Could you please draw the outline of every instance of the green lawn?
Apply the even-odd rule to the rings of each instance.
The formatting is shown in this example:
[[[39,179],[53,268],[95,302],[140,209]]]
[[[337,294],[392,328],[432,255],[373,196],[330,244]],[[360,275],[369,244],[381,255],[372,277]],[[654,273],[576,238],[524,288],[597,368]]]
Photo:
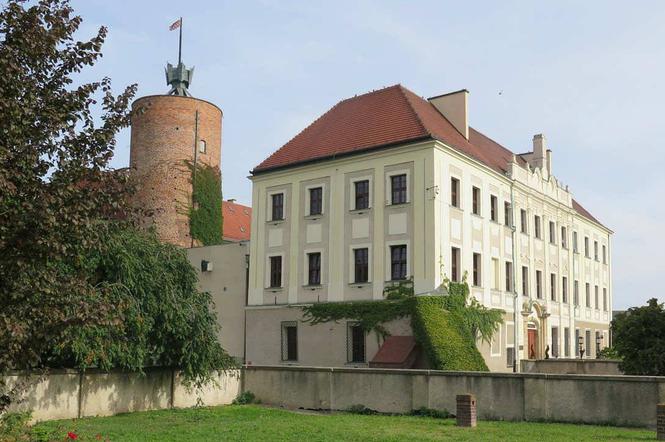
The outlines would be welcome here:
[[[45,422],[35,426],[36,433],[49,433],[53,440],[63,440],[69,430],[75,432],[81,441],[111,440],[118,441],[280,441],[300,440],[308,442],[323,441],[421,441],[444,440],[466,441],[489,440],[531,441],[614,440],[655,440],[655,432],[650,430],[565,424],[521,423],[481,421],[475,429],[457,428],[453,419],[441,419],[407,416],[361,415],[342,413],[329,415],[302,413],[251,405],[157,411],[126,414],[110,417]]]

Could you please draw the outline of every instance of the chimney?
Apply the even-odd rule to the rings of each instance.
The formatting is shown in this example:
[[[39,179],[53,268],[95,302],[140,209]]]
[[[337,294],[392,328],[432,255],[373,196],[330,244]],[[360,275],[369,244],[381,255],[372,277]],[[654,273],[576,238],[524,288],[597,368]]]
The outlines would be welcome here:
[[[469,138],[468,121],[468,108],[467,104],[469,91],[465,89],[445,94],[429,98],[428,100],[454,127],[467,139]]]
[[[543,168],[546,166],[547,158],[547,153],[546,140],[543,134],[536,134],[533,138],[533,152],[531,156],[531,162],[532,167]]]
[[[547,149],[546,154],[546,167],[549,175],[550,174],[551,176],[552,172],[552,151],[549,149]]]

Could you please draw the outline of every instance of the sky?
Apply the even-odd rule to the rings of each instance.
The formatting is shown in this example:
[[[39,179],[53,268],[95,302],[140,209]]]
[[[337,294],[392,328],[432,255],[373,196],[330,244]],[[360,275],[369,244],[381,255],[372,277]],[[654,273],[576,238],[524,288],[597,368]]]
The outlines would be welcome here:
[[[71,0],[76,11],[85,19],[77,37],[90,38],[101,24],[110,28],[102,60],[80,76],[86,81],[109,75],[118,93],[127,84],[138,83],[138,96],[168,92],[163,73],[166,62],[177,62],[177,31],[169,32],[168,25],[183,15],[183,62],[196,68],[190,90],[194,96],[213,102],[223,110],[222,172],[224,196],[251,206],[250,170],[336,103],[344,98],[400,83],[424,98],[464,88],[470,90],[469,124],[517,153],[531,150],[533,134],[544,133],[553,152],[553,171],[556,178],[569,186],[575,198],[614,232],[613,247],[614,310],[642,304],[653,297],[665,300],[662,283],[665,266],[665,123],[665,0],[614,1],[396,1],[277,1]],[[113,167],[126,167],[129,159],[129,130],[120,132]]]

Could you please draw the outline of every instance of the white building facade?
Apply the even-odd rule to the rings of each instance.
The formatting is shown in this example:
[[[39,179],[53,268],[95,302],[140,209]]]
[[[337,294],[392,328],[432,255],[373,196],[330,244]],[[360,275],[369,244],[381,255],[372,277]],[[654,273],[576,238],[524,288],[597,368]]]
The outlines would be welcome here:
[[[516,359],[567,358],[596,356],[597,350],[609,344],[609,324],[612,301],[611,270],[611,232],[573,200],[571,192],[552,175],[552,156],[542,135],[534,136],[532,152],[516,155],[468,126],[466,90],[424,100],[398,85],[340,102],[253,171],[253,202],[247,318],[247,364],[367,365],[382,346],[381,338],[358,333],[353,322],[312,325],[302,322],[300,306],[313,303],[384,299],[385,284],[412,277],[416,294],[427,294],[440,285],[444,277],[459,281],[466,272],[472,295],[486,306],[505,310],[504,322],[491,344],[478,346],[492,371],[513,371]],[[392,335],[411,335],[407,318],[387,325]]]

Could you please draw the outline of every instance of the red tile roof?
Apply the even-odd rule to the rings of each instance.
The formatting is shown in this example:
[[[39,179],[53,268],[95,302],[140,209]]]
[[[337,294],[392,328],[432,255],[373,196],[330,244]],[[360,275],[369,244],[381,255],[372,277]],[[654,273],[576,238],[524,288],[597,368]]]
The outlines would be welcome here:
[[[239,204],[238,204],[233,201],[223,201],[222,204],[223,228],[223,239],[229,241],[244,241],[250,239],[250,229],[252,208]]]
[[[370,362],[370,366],[385,366],[392,365],[396,366],[404,364],[408,361],[413,358],[413,353],[416,346],[416,342],[414,336],[388,336],[374,357]],[[411,367],[402,367],[406,369]]]
[[[315,161],[332,158],[429,139],[436,139],[501,173],[505,173],[513,156],[513,152],[469,126],[468,140],[429,102],[399,84],[341,101],[253,169],[252,174],[259,174],[268,171],[300,165]],[[579,214],[601,224],[575,201],[572,205]],[[517,155],[516,161],[523,166],[526,160]]]

